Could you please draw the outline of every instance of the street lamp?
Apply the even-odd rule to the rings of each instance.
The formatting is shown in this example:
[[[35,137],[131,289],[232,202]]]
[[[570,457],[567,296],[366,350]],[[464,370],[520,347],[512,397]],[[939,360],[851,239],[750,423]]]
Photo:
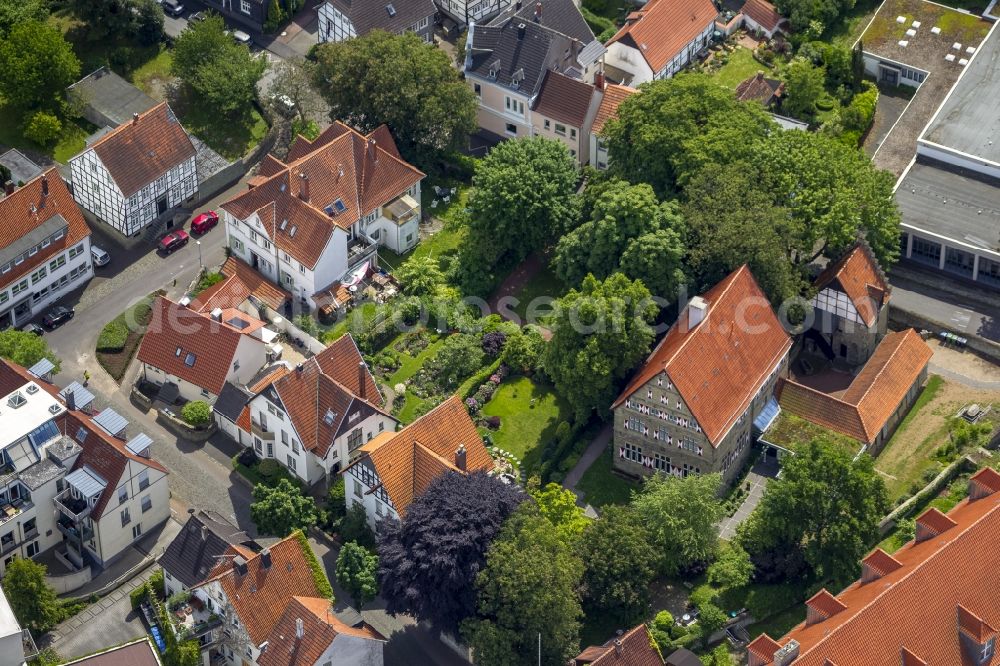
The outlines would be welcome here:
[[[203,270],[203,265],[201,247],[201,242],[200,240],[196,240],[196,245],[198,249],[199,259],[199,265]]]

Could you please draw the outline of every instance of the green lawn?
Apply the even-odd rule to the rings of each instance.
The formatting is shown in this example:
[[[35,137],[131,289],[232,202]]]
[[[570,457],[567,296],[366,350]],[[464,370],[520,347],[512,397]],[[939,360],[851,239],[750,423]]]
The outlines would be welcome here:
[[[627,480],[617,475],[612,472],[612,450],[608,447],[584,474],[576,488],[584,494],[584,500],[592,506],[599,507],[611,504],[625,505],[630,499],[632,492],[639,489],[639,483]]]
[[[839,444],[851,453],[856,453],[860,448],[860,443],[853,439],[827,429],[785,411],[782,411],[770,428],[764,434],[762,438],[768,442],[793,451],[798,447],[806,444],[814,438],[828,438],[834,443]]]
[[[394,270],[412,256],[418,257],[431,256],[439,258],[456,254],[465,237],[466,233],[462,218],[471,188],[467,185],[452,181],[444,182],[428,179],[421,185],[421,203],[423,211],[442,221],[443,227],[428,238],[422,239],[413,250],[400,255],[387,250],[380,252],[379,256],[381,263],[387,265],[390,270]],[[435,197],[434,185],[457,187],[457,192],[449,204],[443,204],[440,199],[437,208],[432,208],[431,204]]]
[[[799,603],[764,620],[748,626],[747,630],[752,639],[766,632],[771,638],[776,639],[784,635],[794,627],[805,620],[806,614],[806,608],[804,603]]]
[[[55,144],[51,146],[41,146],[25,138],[22,134],[22,116],[15,110],[0,104],[0,143],[10,147],[51,156],[55,160],[65,164],[69,159],[84,149],[86,137],[98,129],[82,118],[75,121],[63,120],[63,133]]]
[[[148,94],[156,95],[162,82],[168,82],[174,78],[171,72],[172,60],[172,52],[162,47],[158,54],[132,71],[130,77],[132,83]]]
[[[218,153],[228,159],[238,159],[259,143],[267,133],[268,126],[264,118],[255,107],[251,107],[244,117],[235,119],[218,113],[207,105],[182,101],[175,109],[184,127]]]
[[[569,408],[561,398],[557,396],[549,385],[539,383],[526,376],[505,381],[482,410],[483,416],[498,416],[502,419],[500,429],[491,433],[493,443],[522,460],[533,451],[540,453],[545,443],[552,439],[559,424],[569,418]]]
[[[765,71],[768,76],[773,76],[764,65],[754,59],[751,51],[743,47],[739,47],[728,55],[728,61],[715,74],[716,80],[722,85],[728,88],[734,89],[744,80],[754,75],[759,71]]]
[[[365,301],[361,305],[350,310],[331,327],[321,333],[319,338],[328,345],[349,331],[356,335],[363,331],[374,318],[378,310],[378,305],[372,301]]]

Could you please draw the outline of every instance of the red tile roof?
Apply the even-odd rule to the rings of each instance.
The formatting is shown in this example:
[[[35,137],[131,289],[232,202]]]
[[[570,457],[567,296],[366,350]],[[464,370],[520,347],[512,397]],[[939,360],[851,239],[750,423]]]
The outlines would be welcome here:
[[[197,312],[159,296],[152,305],[152,317],[139,349],[138,360],[218,395],[225,383],[240,341],[246,334],[226,323],[214,320],[206,314]],[[189,354],[195,355],[191,362],[187,363]]]
[[[1000,473],[989,467],[985,467],[971,477],[970,478],[971,490],[969,492],[979,496],[984,496],[1000,490]]]
[[[594,86],[550,70],[546,74],[541,87],[539,91],[534,111],[541,115],[577,128],[583,127],[590,108],[591,100],[595,92]]]
[[[877,548],[862,560],[862,566],[870,569],[880,577],[892,572],[903,566],[900,562],[880,548]]]
[[[960,604],[957,609],[958,621],[958,625],[960,630],[981,645],[991,638],[995,637],[997,633],[996,629],[991,626],[978,616],[970,611]]]
[[[364,367],[364,397],[361,396],[360,370],[363,359],[350,334],[338,339],[319,354],[309,359],[294,371],[288,373],[273,382],[273,386],[305,448],[321,457],[325,457],[349,415],[364,407],[382,413],[384,401],[368,368]],[[328,411],[333,413],[333,418],[328,421],[326,415]]]
[[[130,196],[174,167],[195,156],[196,151],[189,137],[165,101],[140,115],[137,121],[123,123],[90,146],[95,152],[126,198]]]
[[[250,266],[238,258],[229,257],[220,270],[224,275],[238,277],[243,284],[249,289],[252,296],[273,310],[279,311],[292,296],[288,291],[275,285],[267,280]]]
[[[305,554],[297,536],[293,534],[269,547],[271,566],[266,568],[259,553],[249,557],[247,551],[230,548],[228,553],[212,571],[200,587],[211,581],[218,581],[237,615],[253,642],[258,645],[270,639],[285,610],[294,597],[321,598]],[[241,555],[247,562],[247,574],[240,575],[234,569],[233,560],[237,553]]]
[[[780,98],[784,91],[784,83],[779,80],[766,78],[761,71],[741,82],[736,89],[736,98],[740,101],[758,101],[768,107],[776,98]]]
[[[655,75],[662,69],[692,41],[713,24],[719,12],[711,0],[651,0],[644,7],[630,14],[624,26],[608,41],[607,45],[617,42],[638,49]]]
[[[161,662],[151,642],[147,637],[134,642],[116,647],[85,657],[65,663],[65,666],[161,666]]]
[[[902,647],[900,656],[901,660],[901,666],[928,666],[928,663],[924,660],[917,656],[906,647]]]
[[[781,644],[769,637],[766,633],[763,633],[747,645],[747,649],[750,656],[750,666],[757,664],[770,664],[773,659],[774,652],[781,648]]]
[[[747,0],[741,10],[743,14],[755,22],[767,31],[775,31],[783,19],[774,6],[766,0]]]
[[[600,134],[608,120],[617,115],[618,108],[623,101],[638,91],[634,88],[615,84],[607,84],[604,91],[600,104],[591,128],[592,133],[596,134]]]
[[[858,243],[841,258],[827,267],[816,279],[814,285],[818,292],[829,286],[846,294],[867,326],[871,327],[876,322],[880,309],[888,302],[890,294],[890,286],[876,259],[866,244]]]
[[[601,646],[590,646],[574,659],[575,666],[663,666],[664,660],[652,639],[645,624],[640,624],[619,637],[609,640]]]
[[[928,531],[935,535],[939,535],[957,526],[955,521],[935,507],[931,507],[922,514],[916,518],[917,525],[928,529]]]
[[[0,249],[6,248],[58,214],[66,221],[68,227],[65,235],[45,248],[41,248],[32,256],[27,257],[18,265],[11,265],[10,271],[0,274],[0,289],[17,281],[51,259],[89,236],[91,232],[82,213],[56,169],[52,168],[18,188],[13,194],[0,199]],[[43,195],[43,180],[48,184],[48,195]]]
[[[874,442],[883,427],[901,403],[909,390],[926,366],[933,353],[915,330],[909,329],[902,332],[893,332],[885,337],[869,360],[839,399],[791,380],[781,379],[777,393],[780,405],[791,413],[817,424],[866,443]]]
[[[335,617],[331,601],[313,597],[296,596],[291,599],[271,633],[267,649],[258,660],[259,666],[313,666],[339,635],[351,636],[368,640],[381,641],[381,636],[366,627],[356,628],[347,625]],[[303,634],[301,639],[297,638],[296,620],[302,621]]]
[[[347,229],[362,216],[387,203],[423,178],[424,174],[401,159],[387,131],[379,129],[366,136],[340,123],[334,123],[312,143],[299,136],[284,165],[265,181],[222,204],[222,208],[243,221],[257,212],[267,234],[276,246],[309,267],[314,268],[336,227]],[[324,210],[338,200],[344,204],[344,211],[332,217]],[[300,196],[304,180],[308,182],[308,202]],[[269,171],[277,167],[272,162]]]
[[[703,321],[688,331],[688,309],[683,312],[632,379],[612,407],[617,406],[661,372],[666,372],[710,442],[716,446],[747,408],[757,392],[791,347],[791,341],[748,268],[745,264],[702,295],[709,307]]]
[[[493,462],[465,406],[458,396],[453,396],[397,433],[382,437],[367,443],[362,449],[365,454],[353,463],[348,469],[366,459],[370,460],[397,513],[402,517],[411,501],[425,490],[434,479],[448,471],[460,471],[455,464],[455,451],[464,444],[466,450],[466,472],[493,470]]]
[[[1000,581],[1000,550],[996,546],[1000,529],[1000,496],[992,495],[972,501],[963,499],[945,518],[953,527],[920,542],[910,541],[893,555],[901,567],[871,582],[856,581],[837,596],[846,608],[828,619],[811,625],[800,624],[781,640],[782,645],[792,638],[799,642],[800,650],[794,666],[819,666],[829,661],[845,666],[868,666],[872,664],[930,664],[962,665],[971,663],[962,652],[959,627],[974,638],[989,637],[1000,623],[1000,607],[995,598]],[[998,653],[988,663],[994,666],[1000,662]]]
[[[808,599],[805,603],[807,607],[828,618],[846,609],[846,608],[837,598],[824,588]]]

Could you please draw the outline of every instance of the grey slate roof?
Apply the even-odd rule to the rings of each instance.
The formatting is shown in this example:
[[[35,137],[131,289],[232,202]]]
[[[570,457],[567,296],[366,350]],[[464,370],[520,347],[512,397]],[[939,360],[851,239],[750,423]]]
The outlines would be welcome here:
[[[332,5],[350,19],[358,36],[362,36],[375,29],[379,29],[394,33],[406,30],[423,18],[433,17],[436,10],[433,0],[330,0]],[[391,5],[393,14],[388,10]]]
[[[517,18],[525,22],[534,22],[536,11],[536,5],[541,5],[541,17],[538,24],[574,39],[585,45],[595,41],[595,36],[579,10],[572,0],[544,0],[544,2],[525,2],[520,10],[516,10],[516,5],[512,5],[512,9]],[[506,11],[490,23],[494,24],[505,20]]]
[[[156,102],[142,91],[106,67],[101,67],[68,88],[69,94],[83,104],[85,109],[84,116],[99,127],[108,126],[114,127],[132,119],[134,113],[143,113],[155,106]]]
[[[231,382],[226,382],[216,401],[213,406],[213,410],[234,423],[238,420],[240,414],[247,403],[253,396],[249,393]]]
[[[191,516],[161,556],[159,562],[162,567],[185,586],[190,587],[202,581],[230,545],[248,544],[253,550],[260,550],[259,546],[247,534],[231,524],[217,513],[201,510]]]
[[[466,71],[497,82],[529,96],[538,89],[548,68],[570,45],[570,39],[546,29],[530,21],[524,22],[509,18],[500,25],[475,26],[473,30],[471,63],[467,63]],[[520,25],[524,25],[524,34],[520,37]],[[492,70],[495,76],[490,76]]]

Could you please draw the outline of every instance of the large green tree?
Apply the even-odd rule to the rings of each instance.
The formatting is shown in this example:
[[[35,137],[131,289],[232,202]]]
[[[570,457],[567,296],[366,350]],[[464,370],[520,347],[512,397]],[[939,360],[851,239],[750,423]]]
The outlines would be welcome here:
[[[413,256],[401,265],[398,270],[393,273],[402,285],[402,289],[405,294],[418,296],[433,295],[445,281],[445,276],[441,270],[439,260],[432,256],[427,255],[423,256]]]
[[[337,581],[351,597],[355,606],[359,611],[365,603],[375,598],[378,592],[378,584],[376,578],[378,567],[378,557],[356,542],[351,541],[344,544],[338,556],[336,567],[336,577]]]
[[[54,591],[45,581],[47,570],[45,566],[28,559],[15,559],[7,568],[1,587],[21,625],[30,629],[37,635],[45,632],[61,620],[62,612]]]
[[[684,249],[682,241],[683,224],[675,202],[660,203],[649,184],[632,185],[624,180],[613,178],[595,186],[596,193],[585,204],[590,213],[590,219],[560,239],[556,249],[553,266],[557,274],[567,285],[578,285],[588,273],[602,280],[618,269],[632,279],[642,279],[649,289],[659,295],[671,294],[684,279],[682,264]]]
[[[30,367],[45,357],[56,366],[57,373],[60,367],[60,361],[49,348],[43,337],[24,331],[10,328],[0,331],[0,356],[26,368]]]
[[[477,662],[486,666],[519,666],[537,661],[540,642],[542,663],[563,664],[578,653],[581,610],[578,589],[584,566],[571,545],[531,503],[527,503],[512,516],[489,550],[486,567],[477,578],[479,616],[463,623],[463,635],[476,652]]]
[[[69,44],[60,31],[44,23],[32,19],[12,26],[5,39],[0,40],[0,97],[5,98],[8,104],[23,109],[54,106],[63,96],[65,88],[79,78],[80,62]]]
[[[556,483],[551,482],[542,487],[532,488],[529,483],[529,494],[535,501],[542,516],[546,518],[568,543],[575,543],[582,535],[590,522],[576,502],[576,496],[572,490],[567,489]]]
[[[649,585],[655,574],[657,554],[648,540],[646,530],[636,513],[631,508],[612,505],[604,508],[599,519],[591,522],[580,541],[580,555],[585,564],[582,587],[585,607],[599,613],[608,613],[621,620],[623,625],[630,626],[644,616],[649,602]]]
[[[671,575],[688,566],[709,561],[716,553],[718,546],[718,523],[725,514],[718,496],[721,480],[718,474],[692,474],[686,477],[667,476],[658,474],[646,480],[641,491],[633,497],[631,505],[641,521],[659,558],[659,568],[664,574]]]
[[[75,15],[86,24],[85,36],[88,40],[97,41],[119,37],[129,37],[135,25],[136,17],[132,10],[137,4],[132,0],[70,0],[70,5]]]
[[[260,532],[266,534],[284,537],[296,530],[308,531],[317,521],[316,506],[312,498],[305,495],[287,479],[282,479],[273,487],[259,482],[254,488],[252,493],[254,501],[250,506],[251,517]]]
[[[740,533],[740,542],[753,556],[767,550],[802,547],[808,564],[817,578],[843,582],[855,579],[860,571],[860,561],[878,538],[878,524],[889,508],[884,482],[876,472],[871,457],[864,454],[855,458],[852,452],[823,438],[816,438],[784,461],[781,477],[768,484],[755,516]]]
[[[199,98],[197,103],[210,108],[220,114],[244,115],[249,112],[257,94],[256,85],[268,67],[267,59],[262,55],[253,55],[245,45],[236,43],[225,31],[225,24],[220,16],[212,14],[203,21],[190,24],[175,41],[173,52],[172,70]]]
[[[551,327],[553,332],[543,358],[544,371],[552,378],[558,392],[573,405],[578,420],[585,420],[594,411],[607,418],[609,408],[622,384],[636,366],[648,353],[654,337],[650,324],[657,315],[658,308],[652,301],[648,289],[640,282],[631,280],[616,272],[602,282],[588,275],[578,290],[572,290],[556,303],[556,310]]]
[[[469,197],[468,236],[460,252],[459,280],[467,293],[484,296],[495,286],[497,270],[511,268],[534,251],[544,247],[576,224],[580,212],[576,192],[578,173],[576,163],[562,142],[539,137],[504,142],[495,147],[477,166],[473,181],[474,187]]]
[[[814,0],[776,0],[775,5],[781,14],[789,18],[792,27],[797,31],[806,31],[812,34],[812,38],[816,38],[822,32],[824,27],[830,25],[838,18],[853,8],[857,0],[827,0],[823,2],[818,2]]]
[[[803,58],[795,58],[785,71],[786,92],[782,100],[782,111],[794,117],[807,121],[812,119],[816,113],[816,104],[824,93],[825,73],[824,69]]]
[[[607,138],[610,168],[613,173],[634,183],[647,182],[662,198],[675,193],[678,185],[696,164],[708,161],[721,164],[750,149],[756,140],[761,140],[776,127],[760,105],[742,104],[736,101],[731,91],[718,84],[714,78],[703,74],[683,74],[670,79],[655,81],[645,86],[641,95],[633,95],[621,104],[616,118],[609,121],[604,131]],[[690,144],[703,137],[711,138],[695,147]]]
[[[342,120],[370,132],[383,123],[389,127],[403,156],[409,161],[424,168],[433,167],[441,156],[466,147],[469,135],[476,129],[476,97],[451,63],[446,53],[409,32],[398,35],[376,30],[358,38],[321,44],[316,51],[315,84],[330,106],[332,119]]]
[[[31,21],[44,22],[50,14],[47,0],[0,0],[0,38],[4,38],[15,25]]]

